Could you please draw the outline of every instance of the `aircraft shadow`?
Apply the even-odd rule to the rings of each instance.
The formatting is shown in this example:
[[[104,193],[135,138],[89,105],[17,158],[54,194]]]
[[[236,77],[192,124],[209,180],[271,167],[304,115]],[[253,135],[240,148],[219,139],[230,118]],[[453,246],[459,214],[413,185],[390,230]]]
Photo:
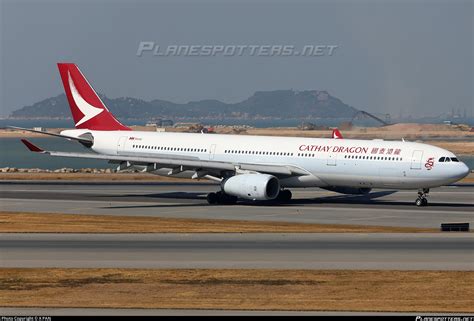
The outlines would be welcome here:
[[[149,198],[172,199],[178,199],[201,200],[206,200],[206,192],[166,192],[164,193],[141,194],[130,194],[114,195],[110,195],[112,196],[107,195],[107,198],[119,198],[124,199],[131,198],[129,199],[144,198]]]
[[[381,191],[362,195],[334,195],[314,198],[300,199],[294,199],[285,203],[281,203],[274,201],[256,201],[256,202],[241,200],[236,204],[246,206],[271,206],[288,207],[305,205],[326,204],[338,204],[367,205],[371,206],[380,205],[402,206],[415,207],[414,202],[408,201],[384,200],[380,198],[396,193],[398,191]],[[140,202],[140,198],[149,202],[154,199],[171,200],[175,200],[180,204],[161,204],[157,203],[148,205],[138,205],[110,206],[105,208],[148,208],[153,207],[157,208],[164,207],[200,207],[204,205],[208,205],[206,201],[206,193],[200,192],[167,192],[163,193],[141,194],[128,194],[107,196],[107,198],[119,198],[123,201],[131,200]],[[448,203],[430,202],[428,206],[422,208],[437,207],[470,207],[474,208],[474,205],[463,203]],[[187,202],[179,203],[180,200]]]

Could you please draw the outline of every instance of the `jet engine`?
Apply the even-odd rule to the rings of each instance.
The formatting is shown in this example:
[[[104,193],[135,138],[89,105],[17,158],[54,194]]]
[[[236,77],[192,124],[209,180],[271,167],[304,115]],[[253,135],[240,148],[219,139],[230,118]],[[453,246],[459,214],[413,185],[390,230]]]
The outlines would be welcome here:
[[[227,194],[235,196],[240,198],[252,200],[271,200],[276,198],[280,191],[280,184],[278,179],[274,176],[266,174],[242,174],[233,176],[223,181],[222,186],[223,191]]]

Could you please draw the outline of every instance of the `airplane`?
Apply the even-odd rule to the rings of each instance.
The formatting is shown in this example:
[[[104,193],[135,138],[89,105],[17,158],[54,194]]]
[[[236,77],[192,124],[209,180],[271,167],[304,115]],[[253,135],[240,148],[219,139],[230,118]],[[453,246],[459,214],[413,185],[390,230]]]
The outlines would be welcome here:
[[[340,131],[333,131],[333,138],[314,138],[186,133],[133,131],[116,119],[100,98],[76,65],[72,63],[57,63],[75,125],[75,129],[62,130],[59,134],[19,128],[76,141],[83,145],[88,151],[81,153],[44,150],[23,138],[22,141],[30,151],[52,156],[106,160],[117,165],[117,171],[133,168],[159,175],[212,180],[220,183],[220,191],[208,193],[207,198],[208,204],[235,204],[239,199],[255,201],[268,200],[284,203],[292,199],[290,188],[316,187],[344,194],[368,194],[373,188],[418,190],[415,206],[426,206],[429,189],[453,183],[467,176],[470,169],[450,151],[423,143],[400,141],[342,139]]]

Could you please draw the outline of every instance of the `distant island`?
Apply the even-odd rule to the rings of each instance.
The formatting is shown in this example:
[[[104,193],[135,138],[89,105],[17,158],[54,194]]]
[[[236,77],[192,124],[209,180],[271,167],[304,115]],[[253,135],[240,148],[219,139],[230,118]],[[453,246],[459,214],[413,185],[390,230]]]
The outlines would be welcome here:
[[[257,91],[249,98],[237,103],[226,103],[216,100],[207,100],[193,101],[182,104],[157,99],[150,101],[128,97],[110,99],[105,96],[101,95],[103,101],[109,109],[113,113],[120,119],[155,119],[159,118],[180,119],[270,119],[303,118],[313,119],[320,118],[350,118],[359,111],[355,108],[344,103],[339,99],[330,95],[327,91],[313,90],[300,91],[290,90],[277,90],[273,91]],[[17,119],[67,119],[71,118],[66,96],[62,94],[44,100],[29,106],[23,107],[11,113],[10,118]]]

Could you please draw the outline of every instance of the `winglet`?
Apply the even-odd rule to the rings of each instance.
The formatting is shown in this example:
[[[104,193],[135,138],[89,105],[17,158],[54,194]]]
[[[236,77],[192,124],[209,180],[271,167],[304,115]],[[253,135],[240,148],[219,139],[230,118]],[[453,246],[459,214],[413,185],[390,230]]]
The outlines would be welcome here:
[[[44,150],[43,150],[37,146],[25,139],[21,139],[22,142],[30,151],[35,152],[44,152]]]
[[[343,137],[340,131],[336,128],[334,130],[333,128],[332,137],[332,138],[337,139],[343,139]]]

